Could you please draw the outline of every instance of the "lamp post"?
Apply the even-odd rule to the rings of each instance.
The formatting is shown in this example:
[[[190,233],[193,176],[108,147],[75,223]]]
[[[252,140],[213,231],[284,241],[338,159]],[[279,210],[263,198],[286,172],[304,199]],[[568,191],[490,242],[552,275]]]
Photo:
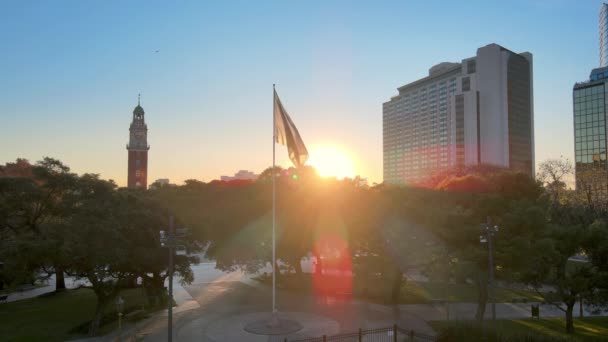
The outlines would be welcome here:
[[[176,248],[178,242],[177,238],[182,238],[188,235],[188,229],[184,228],[178,229],[178,233],[176,237],[176,229],[174,225],[174,217],[170,215],[169,222],[169,228],[168,232],[163,230],[160,231],[160,242],[162,247],[168,247],[168,293],[169,297],[168,310],[168,342],[172,342],[173,301],[173,284],[174,262],[175,246]]]
[[[120,295],[117,299],[116,303],[116,307],[118,315],[118,319],[119,337],[119,341],[123,342],[122,341],[122,318],[124,305],[124,301]]]
[[[496,320],[496,312],[494,292],[494,271],[493,248],[493,240],[494,236],[499,230],[499,226],[495,225],[491,226],[490,222],[490,218],[488,216],[486,223],[482,224],[482,228],[486,234],[480,236],[480,243],[488,243],[489,265],[489,278],[488,285],[491,304],[492,312],[492,320]]]

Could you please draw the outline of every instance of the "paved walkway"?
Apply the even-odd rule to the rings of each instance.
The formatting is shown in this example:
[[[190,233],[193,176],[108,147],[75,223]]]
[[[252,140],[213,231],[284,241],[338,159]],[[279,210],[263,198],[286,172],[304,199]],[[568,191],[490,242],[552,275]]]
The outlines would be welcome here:
[[[6,302],[12,302],[35,297],[39,296],[43,294],[48,293],[55,291],[55,275],[53,275],[44,282],[43,286],[34,287],[23,290],[17,290],[11,293],[9,293]],[[86,282],[82,280],[76,280],[66,276],[65,281],[66,288],[70,289],[77,288],[82,285],[86,285]]]
[[[192,267],[195,276],[193,284],[182,286],[178,279],[174,279],[174,298],[177,305],[174,309],[173,337],[175,341],[252,341],[256,342],[269,341],[282,341],[286,337],[290,339],[357,331],[359,328],[368,329],[388,326],[395,323],[406,329],[426,334],[435,334],[427,322],[434,320],[458,319],[474,320],[477,303],[451,303],[449,309],[444,305],[418,304],[390,306],[368,303],[344,297],[331,297],[308,295],[279,291],[276,297],[281,316],[298,320],[305,327],[300,332],[283,336],[270,337],[250,334],[244,331],[244,326],[251,321],[270,317],[271,292],[268,286],[260,284],[241,272],[225,273],[215,269],[215,263],[202,263]],[[166,341],[168,333],[167,326],[167,312],[163,311],[148,319],[134,324],[127,324],[123,331],[123,336],[146,341]],[[530,303],[525,304],[498,303],[496,309],[498,318],[530,318]],[[30,297],[54,290],[54,286],[50,285],[10,296],[11,301]],[[563,317],[563,312],[551,305],[541,305],[540,310],[541,317]],[[106,336],[86,341],[117,341],[118,331]],[[491,306],[487,305],[485,318],[489,320],[491,313]],[[68,280],[68,287],[77,287],[78,283]],[[586,316],[591,316],[590,310],[585,310]],[[574,314],[579,314],[577,306]]]
[[[272,337],[247,334],[243,329],[246,324],[262,317],[269,317],[271,298],[270,289],[240,272],[226,274],[215,270],[213,263],[195,266],[195,281],[192,285],[174,287],[178,306],[175,310],[174,323],[174,340],[179,341],[269,341],[326,335],[388,326],[395,323],[406,329],[428,334],[435,334],[427,322],[434,320],[456,320],[473,320],[476,311],[477,303],[450,303],[449,310],[445,305],[419,304],[390,306],[367,303],[349,298],[306,295],[279,291],[277,295],[278,308],[287,317],[297,317],[305,327],[302,331],[289,335]],[[146,341],[163,341],[167,340],[166,311],[140,327],[137,332]],[[521,304],[499,303],[496,306],[497,318],[530,318],[530,306],[534,303]],[[552,305],[540,305],[540,317],[563,317],[564,313]],[[486,320],[491,318],[491,307],[488,303],[485,315]],[[585,316],[592,316],[590,310],[585,309]],[[574,313],[578,314],[578,304]]]

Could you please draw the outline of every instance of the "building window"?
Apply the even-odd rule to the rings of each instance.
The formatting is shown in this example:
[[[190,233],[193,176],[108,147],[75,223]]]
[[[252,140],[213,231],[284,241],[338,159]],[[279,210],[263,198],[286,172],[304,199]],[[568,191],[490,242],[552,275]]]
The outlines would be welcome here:
[[[476,60],[472,59],[474,60],[471,60],[467,61],[467,73],[470,74],[475,73],[476,71]]]
[[[463,93],[465,91],[470,91],[470,77],[464,77],[463,76],[461,85]]]

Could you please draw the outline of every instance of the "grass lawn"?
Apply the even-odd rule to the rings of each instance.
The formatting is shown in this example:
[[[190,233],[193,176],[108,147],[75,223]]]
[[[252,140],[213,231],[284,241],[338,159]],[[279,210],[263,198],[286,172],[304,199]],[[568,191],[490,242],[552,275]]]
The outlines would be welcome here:
[[[321,277],[304,274],[300,276],[293,274],[282,274],[278,279],[278,287],[287,290],[303,293],[310,293],[321,290],[330,293],[351,292],[356,297],[380,303],[384,302],[391,290],[391,283],[380,279],[373,281],[368,281],[364,284],[356,279],[323,275]],[[477,290],[475,286],[463,284],[429,283],[408,281],[401,286],[400,304],[420,304],[429,303],[435,300],[449,300],[453,302],[477,302]],[[515,298],[519,299],[524,298],[530,301],[542,301],[534,292],[504,288],[496,288],[495,294],[497,302],[511,302]],[[271,284],[271,277],[257,277],[262,283]]]
[[[452,302],[477,302],[477,290],[475,286],[466,284],[453,284],[424,282],[414,282],[410,281],[402,286],[401,295],[403,303],[416,303],[427,302],[433,300],[448,300]],[[528,301],[542,301],[542,298],[533,292],[528,291],[497,287],[495,291],[496,302],[511,302],[515,298],[519,299],[524,298]]]
[[[541,335],[550,339],[560,339],[566,341],[608,341],[608,317],[590,317],[586,318],[575,318],[574,322],[575,328],[575,333],[571,335],[565,333],[565,318],[527,319],[505,320],[497,320],[494,326],[491,322],[485,322],[487,329],[495,330],[500,336],[507,337],[514,335],[523,335],[530,334]],[[449,326],[455,327],[467,323],[461,322],[432,321],[434,322],[429,322],[433,328],[439,332]]]
[[[54,294],[49,294],[34,298],[13,302],[0,304],[0,340],[5,341],[62,341],[79,337],[83,337],[83,333],[77,330],[91,320],[94,314],[96,298],[92,290],[88,289],[73,289]],[[120,292],[125,302],[124,313],[141,308],[144,299],[140,289],[128,289]],[[109,305],[104,313],[110,318],[115,315],[115,305]]]

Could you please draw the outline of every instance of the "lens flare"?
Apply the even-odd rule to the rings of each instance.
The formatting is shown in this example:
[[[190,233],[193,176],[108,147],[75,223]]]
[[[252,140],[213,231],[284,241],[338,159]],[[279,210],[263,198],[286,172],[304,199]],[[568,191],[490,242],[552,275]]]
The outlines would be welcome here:
[[[326,145],[314,146],[311,148],[310,157],[308,163],[316,169],[320,176],[325,177],[335,177],[339,179],[346,178],[352,178],[356,175],[353,161],[346,152],[336,146]]]

